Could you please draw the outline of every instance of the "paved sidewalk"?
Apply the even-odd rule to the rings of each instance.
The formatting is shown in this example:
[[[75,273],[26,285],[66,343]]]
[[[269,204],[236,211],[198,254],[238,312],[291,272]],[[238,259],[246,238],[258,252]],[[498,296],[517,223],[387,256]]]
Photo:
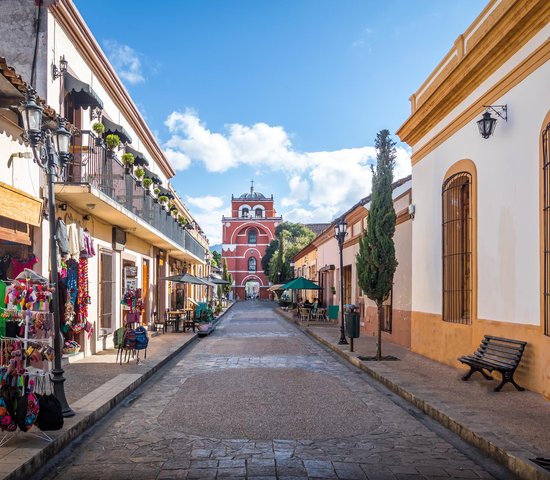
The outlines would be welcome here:
[[[531,480],[550,479],[550,473],[529,460],[537,457],[550,458],[550,403],[540,395],[529,391],[519,392],[509,384],[500,392],[493,392],[494,384],[475,374],[467,383],[460,380],[465,371],[436,362],[387,341],[382,344],[382,355],[394,355],[400,361],[360,361],[357,356],[374,356],[376,351],[375,338],[364,336],[354,341],[354,352],[350,353],[348,345],[337,345],[341,333],[337,325],[308,324],[294,320],[289,313],[278,309],[279,313],[288,320],[295,321],[310,335],[344,357],[448,428],[495,459],[522,478]]]
[[[6,445],[0,448],[0,479],[16,479],[27,478],[63,449],[72,441],[105,415],[187,346],[197,339],[197,335],[191,331],[175,333],[170,332],[150,335],[146,359],[142,358],[138,364],[135,359],[123,364],[116,363],[116,350],[107,350],[95,355],[64,365],[66,382],[65,387],[66,396],[70,406],[77,413],[74,417],[66,418],[62,431],[45,432],[52,438],[51,442],[29,434],[32,433],[41,434],[36,427],[26,433],[16,432]],[[231,306],[217,318],[218,322]]]

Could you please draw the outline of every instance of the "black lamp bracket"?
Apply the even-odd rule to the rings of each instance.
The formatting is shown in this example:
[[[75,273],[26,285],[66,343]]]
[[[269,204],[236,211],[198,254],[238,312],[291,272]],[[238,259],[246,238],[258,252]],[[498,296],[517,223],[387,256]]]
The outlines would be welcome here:
[[[507,121],[507,106],[506,104],[504,105],[484,105],[483,107],[494,112],[497,116],[506,121]]]

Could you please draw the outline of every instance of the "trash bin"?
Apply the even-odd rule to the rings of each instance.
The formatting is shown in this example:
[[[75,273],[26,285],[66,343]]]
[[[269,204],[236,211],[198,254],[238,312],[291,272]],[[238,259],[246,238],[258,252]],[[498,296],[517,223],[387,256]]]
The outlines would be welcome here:
[[[360,334],[359,314],[355,305],[344,305],[344,317],[346,333],[348,337],[353,338],[359,338]]]

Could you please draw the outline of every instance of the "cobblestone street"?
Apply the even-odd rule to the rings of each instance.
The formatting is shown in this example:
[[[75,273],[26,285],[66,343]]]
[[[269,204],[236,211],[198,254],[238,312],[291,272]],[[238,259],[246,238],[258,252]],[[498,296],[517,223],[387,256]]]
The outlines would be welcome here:
[[[514,478],[504,470],[492,463],[439,428],[430,426],[430,422],[358,370],[345,364],[274,312],[271,304],[262,302],[240,302],[229,311],[214,333],[185,350],[155,378],[144,386],[49,467],[48,479],[213,479],[217,478],[278,479],[334,478],[361,479]]]

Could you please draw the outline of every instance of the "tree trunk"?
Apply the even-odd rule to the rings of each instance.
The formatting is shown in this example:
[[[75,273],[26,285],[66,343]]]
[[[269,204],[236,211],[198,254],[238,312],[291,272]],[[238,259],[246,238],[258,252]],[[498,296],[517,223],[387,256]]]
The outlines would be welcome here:
[[[376,360],[380,361],[381,359],[382,361],[382,351],[381,347],[382,335],[383,309],[382,303],[380,302],[381,303],[377,303],[378,313],[378,328],[376,356]]]

